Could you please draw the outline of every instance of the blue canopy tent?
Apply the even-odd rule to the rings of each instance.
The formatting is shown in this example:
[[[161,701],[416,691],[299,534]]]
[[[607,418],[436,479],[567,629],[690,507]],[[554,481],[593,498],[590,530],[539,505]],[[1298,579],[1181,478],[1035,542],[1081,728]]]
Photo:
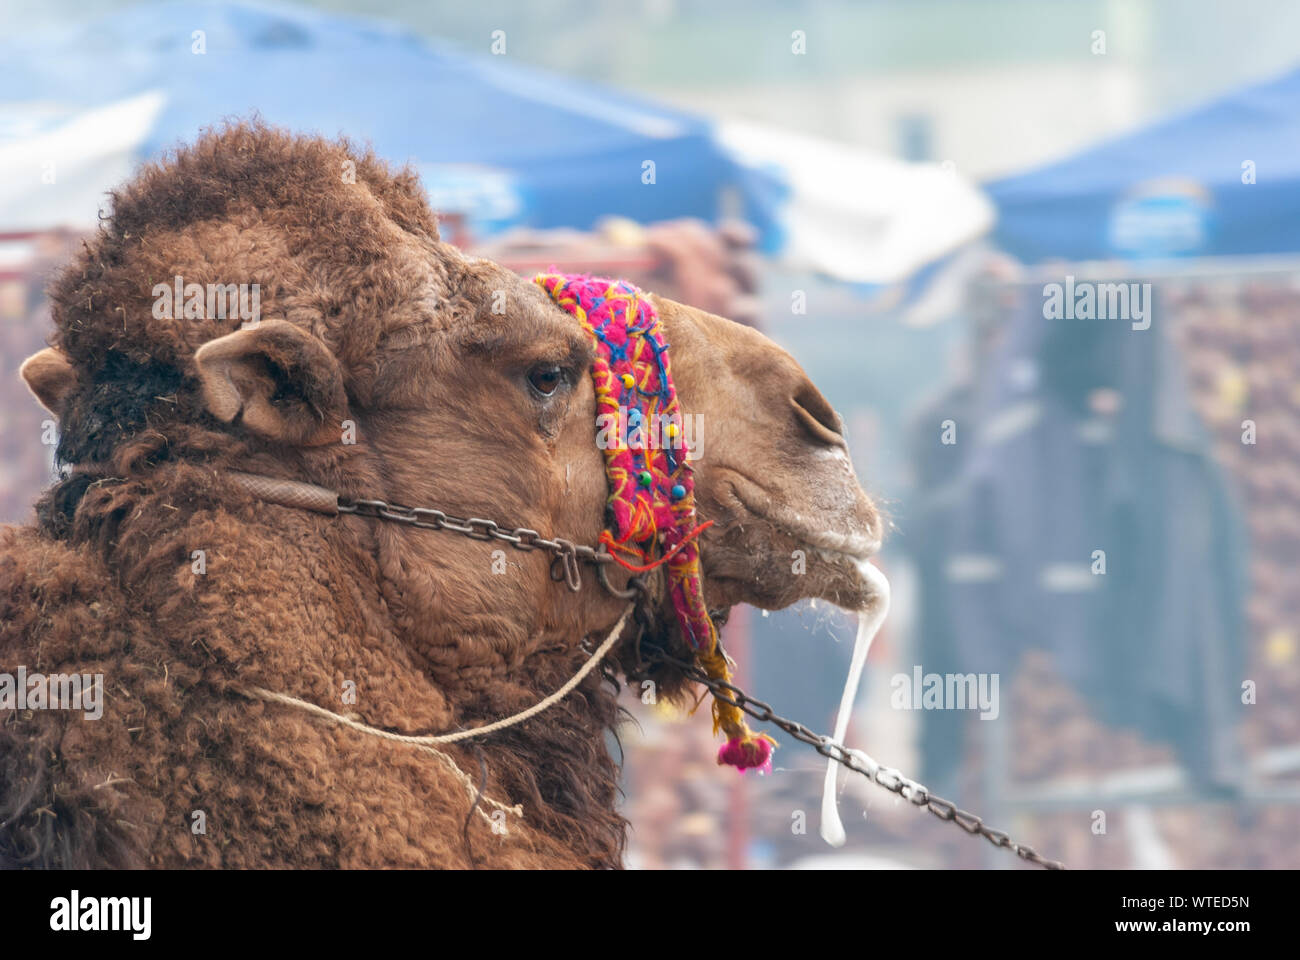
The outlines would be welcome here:
[[[716,219],[726,190],[740,202],[739,213],[759,227],[770,250],[778,243],[770,211],[780,190],[776,181],[738,163],[715,141],[707,120],[640,99],[533,70],[507,57],[470,57],[446,50],[399,27],[292,7],[184,2],[162,6],[137,7],[46,36],[10,36],[1,46],[0,112],[13,133],[15,108],[24,103],[71,114],[156,92],[162,104],[137,150],[147,158],[194,137],[204,125],[257,113],[270,124],[367,141],[388,161],[415,164],[438,207],[464,211],[479,233],[514,225],[588,228],[602,215],[621,215],[644,222],[687,216]],[[647,160],[654,163],[653,183],[643,182]]]
[[[1029,264],[1048,259],[1083,260],[1193,256],[1265,255],[1300,251],[1300,73],[1299,69],[1280,78],[1239,91],[1203,107],[1110,141],[1047,167],[985,185],[999,213],[993,239],[1000,247]]]
[[[758,227],[761,251],[803,268],[904,301],[932,275],[928,269],[987,232],[993,208],[974,185],[933,165],[909,164],[840,143],[738,121],[718,121],[528,67],[509,55],[480,54],[468,57],[393,25],[301,8],[182,0],[113,13],[92,22],[0,39],[0,230],[89,224],[105,191],[128,177],[137,162],[194,138],[205,125],[256,114],[276,126],[369,142],[385,160],[415,166],[439,213],[460,213],[480,238],[512,226],[588,229],[610,214],[645,223],[686,216],[715,222],[724,211]],[[57,187],[39,178],[50,157],[58,157]]]

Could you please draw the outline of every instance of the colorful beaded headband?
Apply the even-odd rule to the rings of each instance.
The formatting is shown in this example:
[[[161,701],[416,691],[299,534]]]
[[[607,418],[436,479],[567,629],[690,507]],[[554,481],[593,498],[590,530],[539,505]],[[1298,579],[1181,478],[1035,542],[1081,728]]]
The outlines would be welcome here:
[[[668,348],[655,307],[643,293],[626,281],[562,274],[540,274],[533,279],[561,307],[574,316],[591,337],[597,354],[591,366],[597,405],[597,423],[603,443],[610,492],[608,504],[613,529],[604,531],[600,537],[620,564],[637,573],[665,565],[671,598],[682,631],[702,668],[714,679],[727,680],[731,674],[703,597],[697,535],[710,524],[697,524],[692,470],[688,462],[681,411],[669,368]],[[718,763],[769,771],[774,739],[750,731],[739,708],[715,699],[712,709],[715,735],[720,729],[728,739],[719,752]]]

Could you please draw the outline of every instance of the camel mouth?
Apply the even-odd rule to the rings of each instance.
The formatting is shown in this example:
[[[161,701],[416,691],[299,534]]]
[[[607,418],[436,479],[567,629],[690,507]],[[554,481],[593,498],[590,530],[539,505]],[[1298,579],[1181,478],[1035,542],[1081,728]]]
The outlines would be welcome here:
[[[728,549],[705,557],[711,559],[710,580],[729,583],[729,596],[763,609],[778,610],[806,598],[824,599],[847,611],[861,610],[873,601],[872,585],[862,572],[862,567],[880,550],[882,530],[878,513],[857,487],[837,484],[834,489],[843,491],[842,497],[827,496],[831,491],[822,489],[816,499],[825,505],[814,509],[797,509],[735,470],[729,472],[721,501],[727,518]]]

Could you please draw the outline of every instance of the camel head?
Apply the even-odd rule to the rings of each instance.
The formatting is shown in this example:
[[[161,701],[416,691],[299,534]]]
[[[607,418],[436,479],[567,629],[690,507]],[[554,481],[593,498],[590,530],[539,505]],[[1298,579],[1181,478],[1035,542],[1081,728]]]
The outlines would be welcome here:
[[[597,448],[590,344],[578,324],[530,281],[443,243],[418,181],[345,144],[295,137],[256,125],[236,125],[204,137],[114,194],[113,216],[51,291],[57,330],[52,347],[27,361],[23,373],[35,395],[61,419],[60,459],[86,473],[145,478],[181,466],[244,471],[319,484],[349,496],[431,508],[587,544],[599,542],[608,492],[602,452]],[[790,355],[754,330],[663,298],[654,298],[670,343],[673,372],[693,443],[698,510],[715,524],[701,535],[706,600],[718,612],[743,601],[773,610],[810,596],[857,608],[870,598],[855,565],[879,547],[880,517],[854,476],[838,416]],[[551,650],[571,657],[578,638],[610,628],[624,607],[587,572],[578,594],[552,579],[548,554],[365,518],[321,516],[317,523],[349,525],[374,562],[370,574],[393,629],[446,689],[481,688]],[[45,525],[75,538],[78,488],[75,473],[49,502]]]

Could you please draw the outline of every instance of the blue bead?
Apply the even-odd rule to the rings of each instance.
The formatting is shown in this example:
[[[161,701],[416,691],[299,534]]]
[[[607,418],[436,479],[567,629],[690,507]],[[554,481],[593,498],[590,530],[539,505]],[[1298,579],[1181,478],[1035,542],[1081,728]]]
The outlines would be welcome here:
[[[681,500],[686,494],[686,488],[681,484],[677,484],[672,487],[670,492],[673,500]]]

